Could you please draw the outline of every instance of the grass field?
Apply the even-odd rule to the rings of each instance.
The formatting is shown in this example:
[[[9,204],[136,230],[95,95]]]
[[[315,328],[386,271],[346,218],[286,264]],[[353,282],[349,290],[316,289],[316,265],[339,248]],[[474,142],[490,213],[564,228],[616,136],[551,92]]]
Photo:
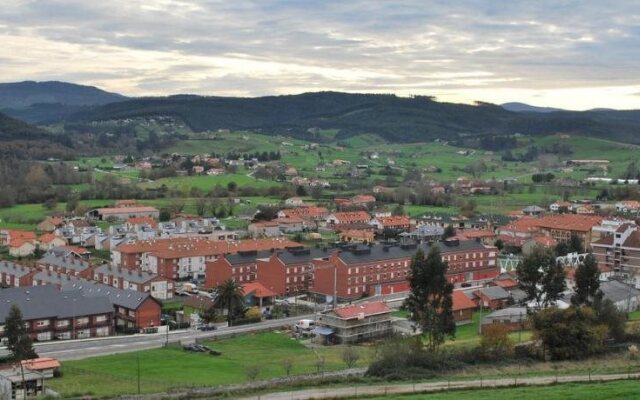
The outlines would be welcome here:
[[[176,346],[165,348],[64,362],[63,367],[64,377],[50,381],[50,385],[64,396],[91,394],[99,396],[132,393],[137,392],[137,373],[139,356],[140,369],[141,391],[145,393],[159,392],[177,387],[208,386],[247,382],[246,368],[256,366],[260,368],[257,379],[266,379],[286,375],[281,361],[289,358],[293,362],[292,374],[298,374],[316,372],[318,356],[325,357],[325,371],[347,368],[341,360],[342,347],[320,347],[316,352],[284,334],[276,333],[262,333],[209,342],[205,343],[215,349],[223,352],[222,356],[215,357],[207,354],[187,352]],[[366,349],[362,349],[360,365],[364,365],[366,358]]]
[[[634,400],[640,398],[640,386],[637,381],[618,381],[614,382],[586,384],[562,384],[549,386],[496,389],[466,390],[427,394],[380,397],[375,399],[420,400],[510,400],[514,399],[523,400],[607,400],[611,399],[622,400]]]

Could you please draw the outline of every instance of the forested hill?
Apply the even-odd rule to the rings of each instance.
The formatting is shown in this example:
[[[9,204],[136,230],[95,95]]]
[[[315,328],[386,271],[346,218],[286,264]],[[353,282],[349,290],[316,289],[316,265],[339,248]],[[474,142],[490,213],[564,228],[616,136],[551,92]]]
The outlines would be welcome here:
[[[32,126],[22,121],[10,117],[1,113],[0,114],[0,141],[13,140],[30,140],[43,138],[46,134],[41,129]]]
[[[560,132],[582,134],[635,143],[640,142],[640,128],[637,122],[640,117],[640,111],[599,111],[577,112],[521,113],[511,112],[497,105],[482,103],[472,105],[438,102],[429,97],[404,98],[392,95],[354,94],[331,92],[320,92],[293,95],[247,98],[206,97],[185,95],[157,98],[143,98],[108,104],[77,112],[66,119],[70,121],[83,121],[117,119],[137,116],[170,115],[180,117],[194,130],[240,129],[261,130],[266,133],[281,133],[304,138],[318,140],[316,128],[338,130],[338,139],[362,133],[375,133],[390,141],[399,142],[413,142],[440,138],[453,139],[457,137],[472,135],[520,133],[538,135],[551,134]]]
[[[69,106],[77,106],[100,105],[123,100],[127,98],[118,94],[107,92],[92,86],[87,86],[63,82],[53,81],[38,82],[32,81],[23,81],[25,82],[4,83],[0,83],[0,110],[5,109],[20,109],[29,107],[38,104],[57,104]]]
[[[0,113],[0,161],[4,161],[10,159],[44,159],[52,157],[57,158],[67,158],[73,155],[73,151],[70,146],[70,139],[66,136],[54,136],[39,128],[33,126]]]

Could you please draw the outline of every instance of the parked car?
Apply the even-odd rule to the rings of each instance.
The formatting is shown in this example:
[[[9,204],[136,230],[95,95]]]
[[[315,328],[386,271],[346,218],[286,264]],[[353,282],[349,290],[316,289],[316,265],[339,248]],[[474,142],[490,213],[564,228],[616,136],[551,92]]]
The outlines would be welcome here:
[[[211,331],[216,330],[216,326],[214,325],[200,325],[202,326],[198,327],[198,330],[203,331]]]
[[[307,332],[315,328],[315,321],[311,319],[302,319],[297,322],[294,326],[295,330],[298,332]]]

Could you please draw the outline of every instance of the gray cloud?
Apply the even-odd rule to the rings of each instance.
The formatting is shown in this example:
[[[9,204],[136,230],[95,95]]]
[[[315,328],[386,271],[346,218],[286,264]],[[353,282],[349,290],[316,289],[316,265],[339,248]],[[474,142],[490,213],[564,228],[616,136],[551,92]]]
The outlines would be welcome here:
[[[480,95],[492,101],[517,100],[499,97],[519,94],[553,101],[552,91],[616,86],[606,93],[624,106],[640,87],[637,72],[640,68],[640,7],[634,2],[525,1],[491,2],[477,0],[372,2],[361,0],[312,2],[291,0],[219,1],[126,1],[90,2],[78,0],[45,0],[13,3],[0,10],[0,39],[10,43],[34,43],[17,52],[10,47],[0,48],[0,57],[9,61],[0,65],[0,73],[4,80],[40,79],[44,76],[57,76],[132,94],[164,94],[184,92],[218,95],[232,94],[261,95],[325,89],[428,94],[433,92],[463,100]],[[567,93],[563,91],[562,105],[571,107]],[[26,62],[33,68],[9,67]]]

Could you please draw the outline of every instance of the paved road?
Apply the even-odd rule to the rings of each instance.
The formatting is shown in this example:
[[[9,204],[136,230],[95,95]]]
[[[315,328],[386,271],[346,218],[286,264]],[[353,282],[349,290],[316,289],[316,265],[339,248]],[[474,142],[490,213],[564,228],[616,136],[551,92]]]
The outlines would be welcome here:
[[[143,350],[162,347],[167,341],[167,334],[138,334],[140,335],[118,336],[82,340],[56,341],[35,344],[35,349],[40,357],[53,357],[62,360],[80,359],[90,357]],[[244,333],[276,328],[287,325],[291,325],[300,319],[313,318],[312,314],[274,320],[268,320],[260,323],[244,325],[236,327],[226,327],[213,331],[179,331],[170,333],[168,340],[172,342],[184,341],[189,342],[197,339],[219,337],[240,333]],[[8,353],[3,346],[0,350],[0,356]]]
[[[244,398],[244,400],[300,400],[323,399],[332,399],[362,397],[366,398],[390,395],[437,392],[453,389],[477,389],[491,387],[510,387],[522,385],[531,386],[539,386],[557,383],[587,382],[600,381],[599,382],[632,379],[640,379],[640,373],[633,373],[629,374],[586,375],[566,376],[552,376],[521,378],[488,379],[480,380],[423,383],[409,384],[373,385],[333,388],[321,388],[265,394]]]

